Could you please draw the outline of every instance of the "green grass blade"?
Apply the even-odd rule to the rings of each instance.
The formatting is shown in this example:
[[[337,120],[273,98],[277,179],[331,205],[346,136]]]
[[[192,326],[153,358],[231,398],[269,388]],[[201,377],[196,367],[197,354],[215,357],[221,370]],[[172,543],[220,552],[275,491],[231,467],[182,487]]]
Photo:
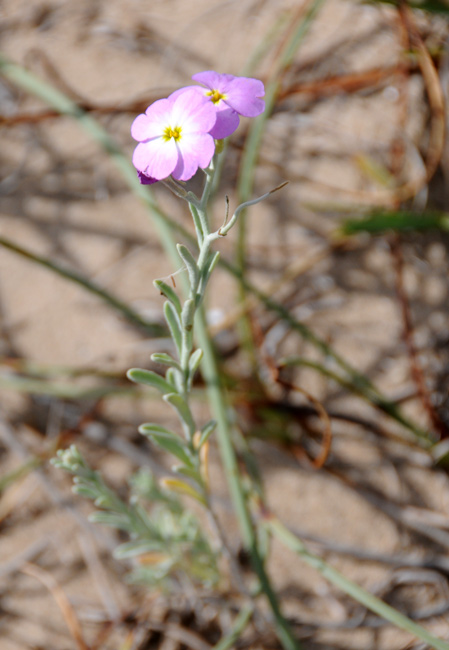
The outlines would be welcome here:
[[[4,237],[0,237],[0,245],[9,250],[25,258],[46,268],[60,276],[82,287],[91,293],[102,299],[105,303],[112,307],[122,314],[127,320],[142,329],[152,337],[166,337],[168,333],[166,328],[158,324],[152,323],[143,318],[126,303],[120,300],[112,294],[99,286],[97,284],[73,270],[70,270],[44,256],[38,255]]]
[[[308,565],[317,570],[329,581],[375,614],[422,640],[436,650],[449,650],[449,643],[437,638],[421,626],[344,576],[319,557],[309,552],[301,540],[275,517],[268,515],[264,521],[269,530],[286,546],[299,555]]]
[[[383,234],[389,231],[402,231],[449,230],[449,214],[445,213],[433,212],[416,213],[409,211],[376,211],[365,217],[358,219],[349,219],[345,220],[339,230],[343,235],[351,235],[363,232],[367,232],[373,234]]]

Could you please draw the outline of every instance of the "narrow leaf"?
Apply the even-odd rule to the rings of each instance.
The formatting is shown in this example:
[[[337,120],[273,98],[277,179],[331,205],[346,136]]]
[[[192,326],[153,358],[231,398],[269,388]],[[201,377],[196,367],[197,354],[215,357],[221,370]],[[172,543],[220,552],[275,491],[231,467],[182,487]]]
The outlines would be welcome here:
[[[194,351],[190,357],[189,362],[189,373],[193,378],[193,376],[198,368],[202,359],[203,355],[203,351],[199,348],[198,349]]]
[[[193,330],[194,320],[196,308],[195,300],[191,299],[185,301],[183,308],[182,315],[182,322],[185,345],[187,349],[191,349],[193,342]]]
[[[196,308],[194,299],[190,299],[185,301],[182,311],[182,324],[184,329],[190,332],[193,328],[194,319]]]
[[[89,520],[93,523],[98,523],[116,528],[120,530],[128,531],[132,531],[132,525],[128,517],[124,514],[102,511],[98,511],[93,513],[89,516]]]
[[[181,474],[190,478],[197,482],[198,484],[202,483],[201,475],[196,468],[189,467],[184,465],[185,466],[176,466],[171,469],[178,474]]]
[[[79,484],[81,485],[74,485],[72,488],[72,492],[76,494],[93,500],[97,499],[98,495],[98,490],[96,490],[85,485]]]
[[[164,394],[173,392],[173,387],[162,377],[153,371],[134,368],[127,371],[127,377],[131,380],[136,383],[147,385],[157,389]]]
[[[181,370],[179,363],[168,354],[164,353],[153,353],[150,357],[152,361],[168,366]]]
[[[204,295],[205,288],[211,274],[218,262],[221,253],[217,251],[214,255],[211,255],[208,262],[202,271],[199,285],[198,292],[196,298],[196,305],[198,306],[201,302]]]
[[[367,232],[375,234],[380,234],[390,230],[401,231],[442,230],[449,230],[449,215],[445,213],[432,212],[416,213],[409,211],[398,211],[394,212],[384,211],[376,211],[363,218],[357,219],[349,219],[344,221],[340,229],[343,235],[348,235],[355,234],[359,232]]]
[[[207,424],[203,426],[201,430],[201,434],[200,438],[198,442],[197,448],[200,449],[214,431],[218,423],[214,420],[210,420]]]
[[[176,346],[179,356],[181,355],[182,347],[182,339],[181,326],[179,316],[176,310],[170,302],[166,302],[164,305],[164,314],[170,330],[171,334]]]
[[[165,542],[153,540],[137,540],[125,543],[116,548],[113,554],[116,559],[123,559],[138,556],[147,553],[159,552],[165,550]]]
[[[218,263],[220,257],[220,253],[218,250],[212,257],[210,262],[207,268],[207,273],[209,277],[211,273],[212,273]]]
[[[199,270],[196,261],[188,248],[182,244],[177,244],[177,248],[178,252],[186,267],[188,271],[191,289],[193,293],[195,293],[199,282]]]
[[[174,368],[169,368],[166,373],[166,379],[168,383],[172,386],[175,392],[182,392],[183,388],[182,381],[182,372],[181,372]]]
[[[172,303],[178,313],[181,314],[182,307],[181,302],[179,298],[174,289],[164,282],[160,280],[155,280],[153,283],[156,288]]]
[[[182,396],[176,393],[172,393],[164,396],[163,395],[163,399],[173,407],[177,412],[180,419],[189,438],[193,436],[195,429],[195,425],[191,414],[190,409],[187,403]]]
[[[161,434],[174,436],[179,438],[176,433],[175,433],[160,425],[153,423],[145,423],[140,425],[138,429],[139,433],[143,435],[150,436],[154,434]]]
[[[202,504],[206,505],[205,500],[201,494],[190,485],[178,479],[172,478],[166,478],[161,481],[162,485],[171,491],[194,498]]]
[[[178,437],[170,434],[158,433],[150,434],[151,440],[158,446],[173,455],[186,465],[191,467],[193,466],[193,462],[187,448]]]

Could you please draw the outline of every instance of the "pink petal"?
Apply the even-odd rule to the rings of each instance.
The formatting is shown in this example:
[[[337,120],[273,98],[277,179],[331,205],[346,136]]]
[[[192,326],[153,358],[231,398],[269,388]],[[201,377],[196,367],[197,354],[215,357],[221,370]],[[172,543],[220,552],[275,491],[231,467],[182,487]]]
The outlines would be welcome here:
[[[178,125],[182,127],[182,134],[198,132],[208,133],[214,125],[216,120],[216,111],[211,102],[195,89],[189,89],[184,92],[179,94],[173,101],[171,116],[174,125]]]
[[[186,181],[193,177],[198,169],[198,163],[195,158],[188,155],[184,157],[181,152],[178,157],[178,161],[176,166],[172,173],[173,178],[178,179],[176,180]]]
[[[166,123],[167,118],[170,114],[173,102],[171,100],[164,98],[166,99],[161,99],[154,102],[146,109],[145,114],[154,122],[162,124]]]
[[[135,119],[132,124],[131,129],[131,134],[134,139],[138,141],[142,141],[147,139],[147,131],[149,124],[149,120],[145,114],[139,114]]]
[[[217,116],[216,123],[209,133],[217,140],[227,137],[235,131],[239,125],[239,117],[236,111],[235,111],[221,101],[220,105],[224,107],[217,110]]]
[[[232,134],[237,128],[239,124],[239,118],[236,112],[228,106],[225,102],[221,101],[217,104],[214,104],[210,101],[216,112],[216,120],[215,124],[209,132],[215,139],[222,139]],[[174,99],[188,90],[193,90],[195,91],[208,100],[211,98],[207,96],[208,89],[202,88],[198,86],[189,86],[175,91],[170,95],[169,99]]]
[[[161,180],[167,178],[175,168],[178,161],[178,152],[174,138],[167,141],[161,138],[150,140],[150,141],[138,144],[134,152],[133,159],[133,163],[137,170],[157,180]]]
[[[189,90],[192,90],[199,93],[200,94],[204,97],[206,96],[207,91],[208,90],[199,86],[187,86],[179,89],[170,94],[168,98],[169,100],[173,100],[185,92]]]
[[[136,117],[131,127],[131,134],[133,138],[139,141],[143,141],[152,138],[161,136],[165,128],[169,123],[169,118],[172,106],[172,102],[166,99],[162,99],[156,101],[147,108],[145,113]]]
[[[140,172],[145,172],[148,165],[149,155],[148,156],[147,146],[143,143],[139,143],[136,147],[133,153],[132,161],[135,168]]]
[[[217,90],[221,92],[225,92],[232,81],[236,78],[232,75],[225,74],[221,74],[214,71],[206,71],[195,74],[192,77],[193,80],[206,86],[210,89]]]
[[[204,168],[208,167],[215,152],[215,145],[213,136],[210,134],[194,134],[189,137],[188,143],[190,147],[194,148],[196,155],[199,167]],[[187,148],[187,141],[183,148],[183,150]]]
[[[265,103],[262,98],[265,94],[264,85],[260,80],[242,77],[236,77],[229,86],[226,99],[224,100],[227,104],[241,115],[247,117],[254,117],[262,113],[265,108]]]
[[[175,169],[172,173],[173,177],[179,180],[186,181],[193,177],[199,167],[204,168],[209,165],[214,153],[215,149],[214,141],[211,135],[202,133],[188,134],[182,137],[178,144],[179,156],[177,165]]]

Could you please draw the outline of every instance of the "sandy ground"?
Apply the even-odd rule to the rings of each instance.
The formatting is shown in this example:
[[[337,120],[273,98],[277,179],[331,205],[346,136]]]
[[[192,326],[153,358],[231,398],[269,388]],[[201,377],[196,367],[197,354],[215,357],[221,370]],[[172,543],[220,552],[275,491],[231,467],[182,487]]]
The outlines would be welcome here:
[[[425,429],[430,423],[411,376],[390,238],[361,236],[337,247],[333,235],[348,207],[384,203],[392,193],[367,170],[368,164],[390,168],[393,145],[400,140],[404,149],[399,182],[420,181],[426,159],[429,117],[422,78],[415,70],[406,80],[398,72],[356,92],[291,92],[280,98],[265,130],[254,192],[259,195],[286,179],[291,184],[268,202],[250,210],[248,263],[252,281],[272,294],[390,397],[402,401],[404,412]],[[414,437],[370,406],[308,368],[290,376],[331,411],[360,420],[334,419],[331,453],[323,469],[314,469],[301,451],[308,437],[298,413],[305,400],[270,385],[261,355],[262,402],[290,407],[292,418],[284,425],[299,440],[293,449],[265,436],[263,412],[240,401],[251,376],[245,356],[230,352],[236,339],[236,283],[219,270],[210,289],[208,311],[227,370],[237,381],[237,418],[261,465],[269,506],[337,568],[442,636],[449,638],[447,565],[449,481]],[[70,479],[46,463],[3,490],[0,501],[0,650],[210,648],[227,628],[239,601],[225,593],[208,596],[207,605],[188,594],[170,597],[130,586],[123,580],[128,567],[110,557],[117,542],[112,532],[86,523],[90,506],[70,494]],[[98,118],[130,157],[134,146],[128,131],[135,114],[127,105],[165,96],[200,70],[214,69],[239,75],[260,43],[263,51],[254,74],[265,79],[271,74],[281,34],[298,11],[298,3],[283,1],[206,2],[93,0],[46,2],[1,1],[1,51],[84,104],[109,109]],[[66,442],[75,442],[112,485],[123,492],[128,475],[141,464],[162,471],[165,461],[139,439],[136,426],[150,417],[166,422],[171,415],[153,399],[72,400],[10,389],[14,358],[53,367],[96,368],[122,378],[127,367],[148,365],[150,354],[168,343],[146,337],[87,291],[0,247],[1,376],[0,469],[3,477],[34,455],[47,457],[62,431]],[[0,235],[89,277],[154,321],[162,323],[162,301],[151,282],[173,272],[144,207],[129,192],[114,166],[76,123],[63,117],[13,123],[2,127]],[[398,64],[402,47],[398,18],[391,8],[330,0],[323,7],[283,79],[283,91],[306,83]],[[275,542],[269,570],[305,648],[387,650],[410,647],[411,637],[387,626],[342,594]],[[448,395],[447,237],[440,232],[404,235],[402,245],[404,286],[409,299],[419,357],[430,392],[444,422]],[[252,315],[266,333],[264,348],[274,355],[296,354],[320,360],[317,351],[258,305]],[[235,206],[238,166],[247,126],[243,122],[233,139],[213,209],[217,224],[222,219],[225,193]],[[241,546],[216,448],[211,449],[214,496],[234,552]],[[0,110],[8,120],[46,110],[38,101],[4,82],[0,84]],[[413,205],[446,208],[444,156],[434,183],[418,192]],[[448,29],[439,19],[418,15],[417,24],[430,47],[443,44]],[[162,187],[153,190],[162,208],[189,229],[187,210]],[[278,647],[272,634],[254,628],[246,639],[253,648]],[[61,593],[67,597],[79,621],[87,647],[69,629]],[[221,243],[223,256],[232,259],[236,235]],[[197,406],[207,416],[204,399]]]

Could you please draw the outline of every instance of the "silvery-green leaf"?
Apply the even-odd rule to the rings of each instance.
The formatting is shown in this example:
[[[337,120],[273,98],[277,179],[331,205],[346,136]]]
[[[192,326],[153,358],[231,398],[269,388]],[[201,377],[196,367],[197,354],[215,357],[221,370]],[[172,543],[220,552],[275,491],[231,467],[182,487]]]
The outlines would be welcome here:
[[[147,553],[158,552],[162,552],[166,550],[166,546],[164,542],[152,540],[137,540],[125,543],[116,548],[113,554],[116,559],[123,559],[138,556]]]
[[[201,477],[197,469],[191,467],[183,466],[175,466],[171,469],[177,473],[188,477],[200,484],[202,483]]]
[[[181,355],[182,347],[182,342],[181,323],[178,314],[176,310],[170,302],[166,302],[164,305],[164,314],[170,330],[171,334],[176,346],[179,356]]]
[[[182,324],[183,328],[190,332],[193,328],[194,318],[196,309],[195,302],[192,298],[185,301],[182,311]]]
[[[207,268],[207,273],[209,277],[213,271],[218,263],[220,257],[220,253],[218,250],[212,257],[210,262]]]
[[[182,307],[181,302],[179,298],[174,289],[164,282],[160,280],[155,280],[153,283],[156,288],[172,303],[178,313],[181,314]]]
[[[112,508],[113,506],[113,500],[110,495],[106,494],[101,494],[95,499],[94,503],[97,507],[106,508]]]
[[[192,292],[195,293],[198,285],[199,279],[199,270],[196,261],[188,248],[182,244],[177,244],[177,249],[179,254],[181,258],[185,264],[188,271],[190,284]]]
[[[204,444],[215,429],[217,425],[217,423],[215,420],[211,420],[203,426],[201,430],[201,435],[200,439],[198,443],[198,450]]]
[[[182,396],[176,393],[171,393],[173,394],[164,395],[163,399],[173,407],[177,412],[180,419],[184,426],[186,432],[190,439],[192,437],[195,431],[195,426],[189,407],[187,403]]]
[[[179,363],[168,354],[164,353],[153,353],[150,357],[152,361],[181,370]]]
[[[195,300],[190,299],[185,301],[182,312],[182,325],[184,333],[185,344],[187,347],[187,349],[191,348],[193,341],[193,328],[194,320],[196,309]]]
[[[163,433],[154,431],[151,433],[146,433],[156,445],[173,455],[184,464],[188,466],[193,466],[193,461],[186,446],[176,434],[169,432]]]
[[[182,392],[183,388],[182,379],[182,372],[181,372],[174,368],[169,368],[166,373],[166,379],[173,387],[175,392]]]
[[[189,373],[192,378],[199,366],[203,356],[203,351],[199,348],[193,352],[190,357],[189,362]]]
[[[93,523],[98,523],[109,526],[114,527],[121,530],[132,531],[132,526],[127,516],[123,514],[111,512],[102,511],[98,511],[93,513],[89,516],[89,520]]]
[[[157,389],[164,394],[173,392],[173,387],[162,377],[153,371],[142,369],[132,368],[127,373],[127,377],[135,383],[143,384]]]
[[[159,434],[160,433],[167,435],[171,435],[177,437],[177,434],[169,430],[163,426],[155,423],[145,423],[140,425],[138,429],[139,433],[143,435],[151,435],[155,433]]]
[[[202,271],[198,290],[197,299],[197,306],[201,301],[203,297],[206,285],[212,272],[217,264],[221,253],[217,252],[209,257],[208,263],[205,266]]]
[[[205,498],[194,488],[190,485],[178,479],[174,478],[166,478],[161,481],[163,486],[170,490],[178,493],[184,495],[189,496],[199,501],[201,504],[206,505]]]
[[[81,485],[74,485],[72,488],[72,492],[76,494],[93,500],[97,499],[98,495],[98,490],[97,490],[86,485],[79,484]]]

